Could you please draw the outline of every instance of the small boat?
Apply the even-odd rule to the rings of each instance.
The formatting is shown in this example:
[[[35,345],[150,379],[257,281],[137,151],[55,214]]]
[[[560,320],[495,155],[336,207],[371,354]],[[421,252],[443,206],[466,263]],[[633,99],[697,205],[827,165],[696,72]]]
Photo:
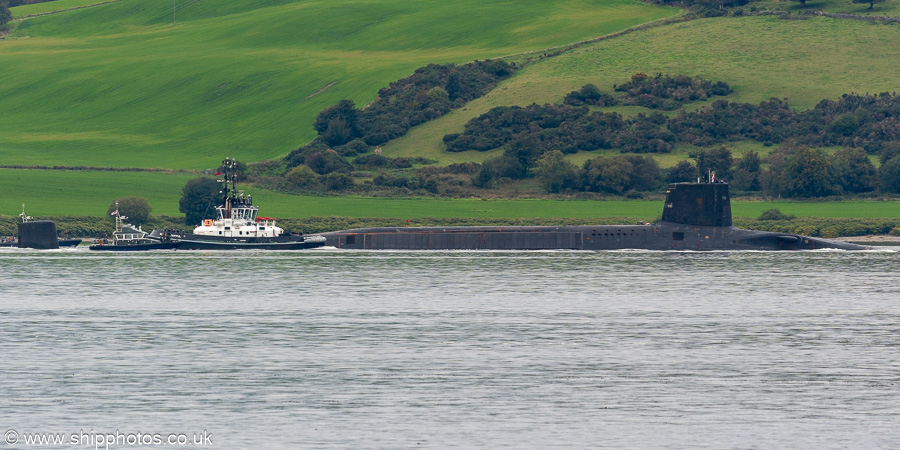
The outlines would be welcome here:
[[[276,219],[258,215],[259,209],[253,205],[252,197],[236,189],[237,171],[237,161],[227,158],[223,161],[223,172],[216,173],[224,177],[219,182],[224,183],[222,203],[216,207],[216,219],[206,219],[190,233],[170,230],[155,230],[150,233],[150,238],[160,240],[164,237],[170,241],[179,244],[179,250],[301,250],[325,246],[326,239],[321,236],[306,236],[302,234],[286,234],[282,228],[276,226]]]
[[[131,224],[125,224],[124,221],[127,217],[121,216],[117,208],[114,213],[116,225],[112,240],[104,239],[95,240],[93,245],[88,248],[91,250],[104,251],[133,251],[162,250],[175,249],[179,248],[179,243],[171,241],[164,232],[156,238],[150,238],[148,233],[142,230],[140,226],[136,227]]]

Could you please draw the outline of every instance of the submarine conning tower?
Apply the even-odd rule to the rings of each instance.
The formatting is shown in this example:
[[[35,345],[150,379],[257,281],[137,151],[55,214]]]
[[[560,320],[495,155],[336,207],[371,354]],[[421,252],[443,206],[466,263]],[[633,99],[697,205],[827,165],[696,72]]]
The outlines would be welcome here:
[[[19,240],[19,248],[45,249],[59,249],[59,242],[55,222],[47,220],[38,220],[36,221],[21,222],[18,224]]]
[[[670,184],[667,190],[666,200],[661,221],[666,222],[689,225],[700,226],[728,227],[732,226],[732,217],[729,193],[727,183],[716,182],[712,183],[678,183]]]

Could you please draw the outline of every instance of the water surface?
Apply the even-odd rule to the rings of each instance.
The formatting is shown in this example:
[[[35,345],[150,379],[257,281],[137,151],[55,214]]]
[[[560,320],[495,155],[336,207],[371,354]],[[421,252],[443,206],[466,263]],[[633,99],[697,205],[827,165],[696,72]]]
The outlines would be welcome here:
[[[0,428],[20,433],[210,433],[214,448],[404,447],[809,448],[887,448],[900,446],[900,252],[784,252],[358,252],[321,250],[302,252],[159,252],[124,254],[91,253],[83,250],[25,251],[0,250]]]

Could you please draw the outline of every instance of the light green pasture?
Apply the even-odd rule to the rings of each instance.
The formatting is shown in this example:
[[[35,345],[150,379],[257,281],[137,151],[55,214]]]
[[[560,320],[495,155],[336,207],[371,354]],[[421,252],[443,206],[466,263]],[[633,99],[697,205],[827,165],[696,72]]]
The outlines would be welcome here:
[[[379,89],[429,63],[461,63],[582,40],[680,12],[629,0],[488,0],[417,0],[275,0],[255,3],[226,0],[178,2],[177,23],[173,23],[172,1],[122,0],[112,3],[23,20],[0,45],[0,124],[0,164],[206,169],[226,156],[251,161],[281,157],[315,137],[311,124],[318,111],[347,97],[362,106],[373,100]]]

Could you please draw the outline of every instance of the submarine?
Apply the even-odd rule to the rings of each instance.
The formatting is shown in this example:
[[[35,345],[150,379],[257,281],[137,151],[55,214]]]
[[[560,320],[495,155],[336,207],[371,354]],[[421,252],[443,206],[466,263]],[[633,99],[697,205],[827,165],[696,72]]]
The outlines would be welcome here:
[[[832,249],[851,250],[866,250],[866,246],[787,233],[747,230],[733,226],[728,184],[723,182],[699,182],[695,183],[675,183],[668,186],[661,219],[658,223],[634,225],[524,226],[397,227],[382,227],[360,228],[322,233],[326,240],[325,245],[343,249],[376,250],[626,250],[692,251],[741,250],[767,251]]]

